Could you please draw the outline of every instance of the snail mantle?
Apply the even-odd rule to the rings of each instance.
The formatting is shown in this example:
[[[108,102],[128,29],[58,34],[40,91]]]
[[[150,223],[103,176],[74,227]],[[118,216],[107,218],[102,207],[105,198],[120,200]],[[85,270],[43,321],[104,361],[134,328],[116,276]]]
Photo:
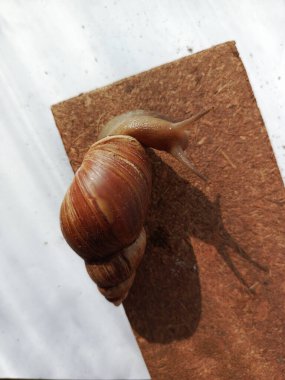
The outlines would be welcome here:
[[[236,378],[243,379],[256,378],[260,379],[281,378],[284,370],[284,332],[283,325],[285,288],[283,282],[282,266],[285,241],[284,189],[266,131],[247,76],[234,42],[228,42],[125,79],[108,86],[73,98],[52,106],[52,111],[73,170],[77,170],[90,146],[96,141],[104,125],[115,116],[134,110],[154,111],[177,123],[207,109],[212,109],[209,113],[195,122],[189,130],[188,146],[185,153],[208,179],[206,183],[168,153],[147,149],[152,171],[152,191],[145,226],[147,240],[146,249],[128,295],[123,304],[140,347],[153,379],[177,378],[181,379]]]

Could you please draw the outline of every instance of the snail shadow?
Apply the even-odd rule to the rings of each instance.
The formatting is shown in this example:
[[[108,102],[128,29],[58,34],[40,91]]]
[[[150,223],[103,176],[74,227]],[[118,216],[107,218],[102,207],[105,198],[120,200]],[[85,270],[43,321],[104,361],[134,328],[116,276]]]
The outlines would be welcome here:
[[[127,298],[124,302],[125,309],[133,329],[141,336],[151,342],[165,343],[190,337],[197,329],[201,316],[201,293],[198,266],[189,236],[193,236],[215,247],[217,251],[239,281],[247,290],[251,291],[246,281],[232,260],[229,251],[239,256],[259,270],[266,271],[266,268],[250,258],[226,229],[222,220],[220,205],[220,195],[213,203],[198,189],[182,178],[159,158],[153,151],[149,151],[153,168],[153,183],[152,202],[146,226],[148,242],[145,256],[139,268],[133,285]]]

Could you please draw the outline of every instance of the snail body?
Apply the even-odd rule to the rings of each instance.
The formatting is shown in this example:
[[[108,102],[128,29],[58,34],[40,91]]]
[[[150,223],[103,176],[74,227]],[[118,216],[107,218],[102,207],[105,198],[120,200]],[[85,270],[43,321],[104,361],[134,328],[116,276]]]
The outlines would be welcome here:
[[[198,113],[191,117],[180,122],[174,123],[158,113],[152,111],[136,110],[117,116],[109,121],[103,128],[98,137],[99,139],[111,135],[128,135],[136,138],[139,142],[145,146],[168,152],[181,162],[186,165],[197,175],[202,179],[207,180],[205,176],[198,171],[184,152],[188,145],[188,129],[192,122],[196,121],[210,111],[210,109]]]
[[[187,120],[177,123],[172,123],[152,112],[137,110],[116,117],[106,124],[98,136],[99,140],[90,147],[67,192],[62,203],[60,213],[61,229],[66,240],[73,250],[84,259],[88,273],[106,299],[117,305],[125,299],[133,282],[136,270],[143,256],[146,245],[146,235],[143,227],[151,198],[151,167],[144,146],[167,151],[173,155],[197,173],[200,177],[204,178],[194,167],[190,160],[185,156],[184,151],[188,142],[186,129],[192,121],[196,120],[209,111],[200,113]]]

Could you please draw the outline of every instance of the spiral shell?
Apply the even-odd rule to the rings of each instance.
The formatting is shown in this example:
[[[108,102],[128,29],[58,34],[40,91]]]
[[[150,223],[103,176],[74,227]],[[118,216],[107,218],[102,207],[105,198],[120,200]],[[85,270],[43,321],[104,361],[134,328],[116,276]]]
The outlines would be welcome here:
[[[116,304],[120,303],[126,296],[134,278],[136,269],[144,253],[146,242],[145,233],[143,227],[150,201],[151,187],[151,170],[147,155],[141,144],[133,137],[120,135],[107,137],[93,144],[86,154],[64,198],[60,211],[61,229],[66,240],[75,252],[85,260],[87,271],[105,297]]]

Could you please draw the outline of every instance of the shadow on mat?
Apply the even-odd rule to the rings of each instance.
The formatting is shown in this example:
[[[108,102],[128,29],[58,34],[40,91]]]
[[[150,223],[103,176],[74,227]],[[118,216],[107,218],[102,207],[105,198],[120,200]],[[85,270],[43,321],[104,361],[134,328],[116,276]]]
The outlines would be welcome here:
[[[148,237],[148,243],[145,256],[139,268],[133,285],[127,298],[124,302],[125,309],[133,329],[149,341],[154,342],[165,343],[189,337],[196,331],[201,315],[201,295],[198,265],[188,236],[193,236],[215,247],[218,252],[240,282],[248,289],[250,288],[232,260],[228,252],[229,249],[259,269],[266,271],[266,268],[251,259],[224,227],[221,215],[219,194],[215,202],[211,202],[203,193],[181,177],[167,165],[153,152],[149,151],[153,168],[153,183],[152,202],[146,225]]]

